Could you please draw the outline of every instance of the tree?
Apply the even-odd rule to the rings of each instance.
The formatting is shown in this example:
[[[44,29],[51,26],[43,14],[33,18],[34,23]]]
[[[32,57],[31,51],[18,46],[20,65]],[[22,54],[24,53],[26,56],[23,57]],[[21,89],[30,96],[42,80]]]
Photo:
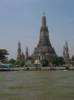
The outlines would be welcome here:
[[[6,55],[8,55],[8,51],[5,49],[0,49],[0,60],[1,62],[5,62],[7,59]]]
[[[41,60],[42,67],[43,66],[48,66],[49,64],[48,60],[45,59]]]
[[[71,63],[74,67],[74,54],[71,59]]]
[[[74,54],[72,57],[72,61],[74,61]]]
[[[22,68],[25,64],[25,61],[23,60],[20,61],[20,65]]]
[[[11,64],[15,64],[14,65],[16,64],[16,60],[12,58],[12,60],[11,58],[8,62]]]
[[[61,65],[62,65],[66,62],[64,62],[64,58],[62,57],[55,57],[54,59],[53,57],[52,64],[56,66]]]
[[[66,64],[65,63],[64,58],[62,57],[58,57],[59,66],[60,65]]]
[[[20,65],[18,66],[23,67],[25,64],[25,60],[17,60],[16,63],[16,65]]]

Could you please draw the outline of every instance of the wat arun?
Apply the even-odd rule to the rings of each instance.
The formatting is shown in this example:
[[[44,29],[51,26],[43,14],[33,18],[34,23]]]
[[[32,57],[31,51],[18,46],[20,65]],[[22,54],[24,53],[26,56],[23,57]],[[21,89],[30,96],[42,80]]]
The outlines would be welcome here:
[[[34,50],[33,55],[32,54],[33,59],[37,60],[41,60],[45,59],[49,61],[52,61],[50,60],[54,58],[52,57],[56,57],[56,53],[54,49],[51,44],[49,37],[49,32],[48,27],[46,21],[46,17],[44,14],[42,17],[42,24],[40,29],[40,33],[38,45],[37,46]]]

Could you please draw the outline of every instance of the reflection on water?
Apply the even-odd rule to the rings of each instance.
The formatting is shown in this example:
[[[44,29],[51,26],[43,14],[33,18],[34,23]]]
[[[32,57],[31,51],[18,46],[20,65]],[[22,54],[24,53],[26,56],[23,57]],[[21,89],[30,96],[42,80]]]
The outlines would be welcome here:
[[[74,100],[74,72],[72,71],[53,71],[49,72],[51,71],[43,72],[36,72],[28,71],[30,72],[26,71],[28,72],[22,71],[18,71],[20,72],[0,72],[0,100]]]

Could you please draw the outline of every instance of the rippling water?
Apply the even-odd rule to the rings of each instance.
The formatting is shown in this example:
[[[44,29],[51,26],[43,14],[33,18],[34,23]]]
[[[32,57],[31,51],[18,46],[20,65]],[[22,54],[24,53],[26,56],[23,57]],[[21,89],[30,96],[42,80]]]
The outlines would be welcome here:
[[[74,71],[53,71],[49,72],[51,71],[44,72],[24,71],[21,71],[17,72],[0,72],[0,100],[74,100]]]

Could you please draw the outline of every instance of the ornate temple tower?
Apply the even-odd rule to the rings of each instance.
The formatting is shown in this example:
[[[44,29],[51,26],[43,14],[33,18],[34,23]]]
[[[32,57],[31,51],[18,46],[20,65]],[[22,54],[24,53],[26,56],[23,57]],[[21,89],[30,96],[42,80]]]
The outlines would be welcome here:
[[[17,55],[17,60],[21,60],[21,53],[22,55],[21,50],[21,44],[22,43],[18,42],[18,46]]]
[[[28,50],[28,46],[26,49],[26,56],[25,54],[26,60],[27,60],[29,56]]]
[[[25,60],[25,56],[21,49],[21,44],[22,43],[18,42],[18,46],[17,53],[17,60]]]
[[[22,52],[21,56],[21,60],[25,60],[25,56],[23,52]]]
[[[42,17],[42,23],[40,31],[39,43],[38,44],[34,51],[33,55],[32,55],[34,59],[43,60],[43,59],[47,59],[49,62],[54,56],[55,58],[56,54],[54,48],[53,49],[49,39],[49,33],[48,28],[46,22],[46,17],[44,14]]]
[[[65,63],[69,63],[70,57],[69,58],[69,53],[68,42],[65,42],[65,45],[63,49],[63,55],[65,62]]]

